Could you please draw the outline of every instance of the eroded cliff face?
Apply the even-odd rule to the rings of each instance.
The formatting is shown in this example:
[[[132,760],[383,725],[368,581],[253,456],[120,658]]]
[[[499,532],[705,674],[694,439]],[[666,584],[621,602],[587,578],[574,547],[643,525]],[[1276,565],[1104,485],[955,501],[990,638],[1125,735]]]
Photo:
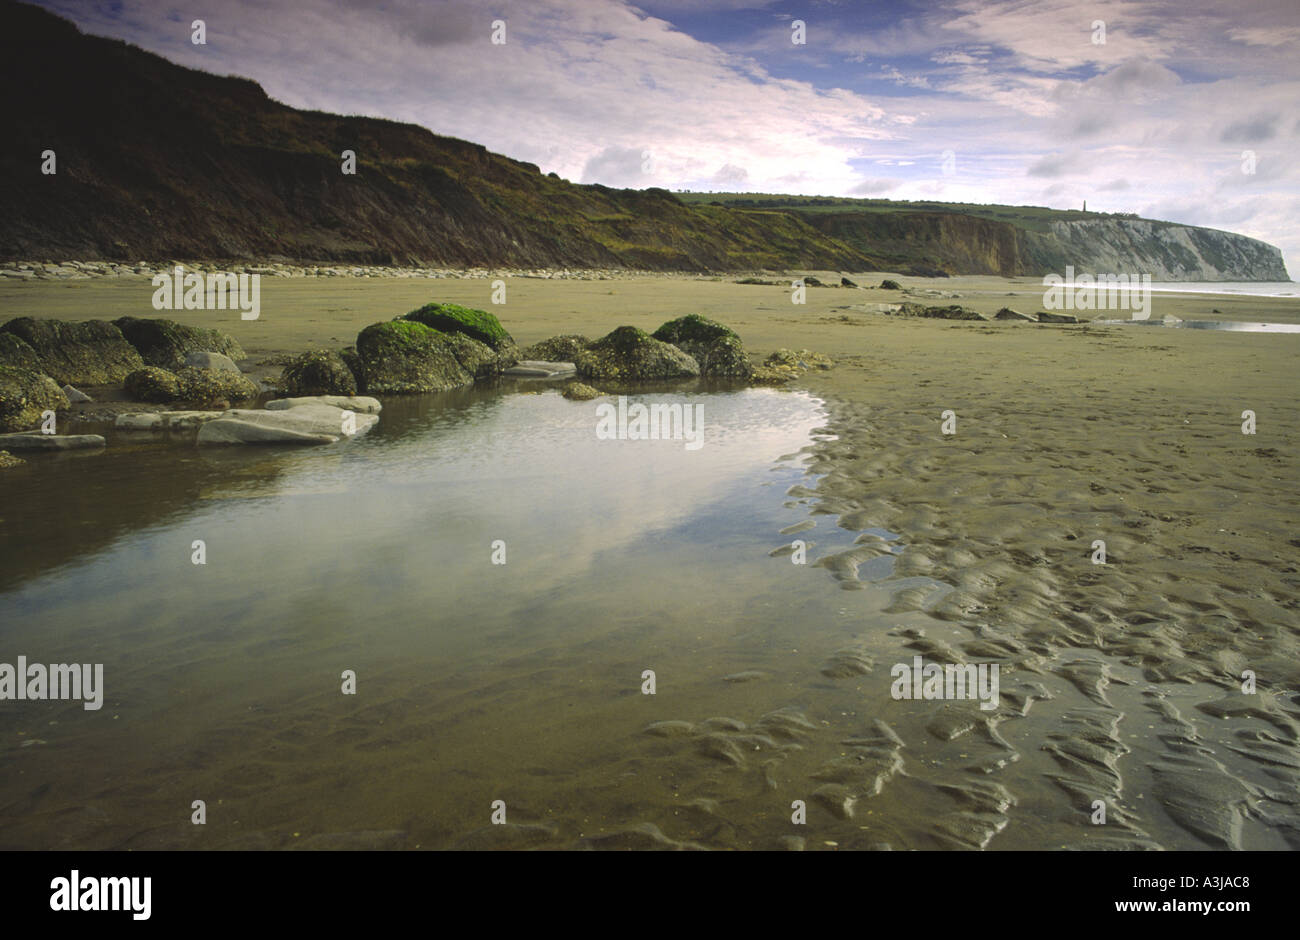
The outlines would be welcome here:
[[[837,213],[810,213],[799,213],[813,227],[871,257],[881,259],[884,268],[907,274],[986,274],[1013,276],[1023,267],[1017,229],[1011,224],[955,213],[939,212]]]
[[[886,269],[913,274],[985,274],[1007,276],[1040,276],[1054,272],[1063,275],[1068,265],[1077,273],[1149,275],[1154,281],[1289,281],[1280,249],[1263,242],[1228,232],[1157,221],[1112,217],[1050,222],[1045,232],[1020,227],[1014,223],[951,212],[798,212],[810,225],[864,254],[881,259]]]
[[[1148,274],[1153,280],[1228,281],[1289,281],[1281,250],[1264,242],[1224,231],[1138,219],[1117,218],[1051,222],[1049,234],[1025,232],[1021,243],[1028,274],[1063,273],[1066,265],[1072,265],[1077,273]]]

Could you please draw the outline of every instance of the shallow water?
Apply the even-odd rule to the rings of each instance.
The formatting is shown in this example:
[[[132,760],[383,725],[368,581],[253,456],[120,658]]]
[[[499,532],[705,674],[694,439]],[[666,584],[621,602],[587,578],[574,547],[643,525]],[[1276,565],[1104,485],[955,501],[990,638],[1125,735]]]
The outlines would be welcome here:
[[[662,809],[631,812],[613,792],[581,800],[579,793],[656,741],[643,727],[715,703],[719,712],[747,712],[753,688],[791,682],[771,701],[813,708],[817,695],[788,661],[795,647],[834,647],[858,613],[824,582],[767,553],[782,543],[778,530],[807,517],[783,492],[804,476],[797,455],[823,417],[808,395],[771,391],[656,393],[649,400],[703,405],[704,447],[689,451],[682,441],[597,440],[595,403],[575,404],[526,384],[388,401],[377,429],[340,447],[304,450],[195,448],[190,438],[113,433],[101,454],[33,461],[6,480],[1,559],[5,662],[103,662],[107,692],[103,709],[86,712],[79,703],[5,702],[0,707],[6,773],[0,786],[0,842],[12,848],[279,845],[330,833],[330,844],[452,846],[488,823],[491,800],[505,799],[511,823],[553,823],[560,842],[648,821],[672,828]],[[209,824],[189,825],[190,803],[207,800]],[[341,673],[357,672],[357,695],[341,695]],[[645,668],[657,672],[656,695],[640,693]],[[764,678],[725,682],[723,676],[763,669]],[[206,565],[191,563],[195,539],[205,542]],[[494,540],[504,541],[505,564],[493,564]]]
[[[1300,324],[1217,320],[1212,321],[1192,320],[1155,320],[1105,320],[1096,322],[1102,325],[1120,325],[1161,326],[1171,328],[1213,330],[1243,332],[1300,333]]]
[[[1300,296],[1300,285],[1290,281],[1281,282],[1156,282],[1152,284],[1152,292],[1195,293],[1281,297],[1291,297]]]
[[[1202,728],[1198,752],[1170,756],[1171,742],[1221,690],[1200,683],[1151,683],[1130,657],[1092,648],[1078,629],[1032,613],[1049,594],[1027,575],[998,589],[1022,614],[985,626],[971,600],[989,563],[953,547],[910,553],[907,532],[946,532],[924,509],[898,514],[900,534],[873,526],[873,501],[839,505],[820,491],[814,458],[879,447],[829,434],[824,404],[805,394],[771,390],[647,392],[634,400],[703,405],[705,443],[598,440],[595,403],[570,403],[541,383],[389,400],[375,430],[342,446],[316,449],[197,449],[189,439],[114,434],[102,454],[39,460],[7,473],[0,523],[2,662],[103,662],[107,694],[99,712],[68,702],[0,702],[0,848],[1052,848],[1069,845],[1284,847],[1273,807],[1223,824],[1206,802],[1234,806],[1243,795],[1224,789],[1186,794],[1205,775],[1205,747],[1229,765],[1243,732],[1253,753],[1273,747],[1275,714],[1237,715],[1231,729]],[[999,709],[986,712],[970,701],[895,700],[890,667],[918,655],[932,662],[1003,662]],[[866,489],[905,496],[934,469],[895,431],[878,457],[895,468]],[[982,518],[974,478],[946,476],[944,518]],[[1283,790],[1294,774],[1247,774],[1255,793]],[[1111,827],[1089,826],[1090,801],[1100,795],[1113,807]],[[191,824],[193,800],[207,801],[207,824]],[[807,565],[791,564],[794,539],[807,542]],[[193,540],[206,542],[207,565],[191,564]],[[356,695],[341,694],[343,670],[356,671]],[[791,825],[795,800],[807,804],[807,824]],[[505,542],[505,564],[493,564],[494,540]],[[644,670],[654,670],[655,694],[643,694]],[[491,824],[498,799],[508,824]]]

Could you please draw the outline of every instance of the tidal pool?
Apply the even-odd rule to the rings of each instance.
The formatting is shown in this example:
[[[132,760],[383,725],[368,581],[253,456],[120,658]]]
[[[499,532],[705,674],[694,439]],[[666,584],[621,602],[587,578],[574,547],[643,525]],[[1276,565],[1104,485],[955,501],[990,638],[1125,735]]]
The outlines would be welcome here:
[[[815,440],[825,413],[807,394],[771,390],[647,392],[629,399],[702,406],[704,446],[689,450],[681,440],[601,440],[596,434],[598,402],[567,402],[551,387],[521,384],[387,401],[377,428],[340,446],[316,449],[196,448],[191,438],[113,432],[102,454],[33,460],[6,477],[0,524],[2,662],[103,663],[104,707],[90,712],[79,702],[1,702],[0,845],[10,848],[566,846],[594,837],[649,841],[683,839],[707,845],[771,844],[743,826],[680,825],[673,789],[732,766],[731,742],[692,731],[686,754],[654,752],[680,742],[644,730],[656,722],[760,715],[780,709],[811,726],[822,708],[820,663],[889,601],[885,590],[842,594],[827,575],[768,554],[788,541],[778,531],[808,518],[808,502],[784,495],[805,478],[799,451]],[[819,543],[807,559],[853,542],[829,517],[797,538]],[[719,801],[748,790],[747,773],[717,784]],[[489,826],[495,800],[504,801],[509,826]],[[196,799],[206,802],[207,823],[190,822]],[[873,561],[862,575],[888,576],[888,566]],[[643,694],[646,669],[654,672],[655,695]],[[357,693],[341,692],[350,669]]]

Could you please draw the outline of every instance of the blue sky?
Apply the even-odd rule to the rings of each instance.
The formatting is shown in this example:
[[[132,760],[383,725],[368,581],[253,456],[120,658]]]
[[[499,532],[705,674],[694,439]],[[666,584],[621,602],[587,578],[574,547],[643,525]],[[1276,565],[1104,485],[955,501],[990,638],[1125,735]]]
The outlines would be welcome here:
[[[1282,247],[1293,276],[1300,270],[1300,112],[1300,4],[1295,0],[925,0],[808,0],[794,4],[761,0],[351,0],[211,0],[185,5],[149,0],[47,0],[41,5],[71,19],[86,32],[122,38],[185,65],[254,78],[275,98],[296,107],[408,120],[537,165],[572,180],[617,186],[759,191],[1041,205],[1120,211],[1240,232]],[[208,44],[191,44],[189,23],[197,17],[206,21]],[[506,20],[506,44],[491,44],[492,21]],[[792,43],[794,21],[804,23],[805,43]]]

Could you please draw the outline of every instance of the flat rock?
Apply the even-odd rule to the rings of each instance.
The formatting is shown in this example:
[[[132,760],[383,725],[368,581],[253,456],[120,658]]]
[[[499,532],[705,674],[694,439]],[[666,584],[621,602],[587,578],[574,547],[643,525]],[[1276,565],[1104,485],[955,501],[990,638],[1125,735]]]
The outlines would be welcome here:
[[[1036,315],[1039,323],[1079,323],[1078,318],[1072,315],[1067,315],[1044,312],[1040,312]]]
[[[519,377],[531,377],[546,378],[563,376],[576,373],[576,365],[571,362],[558,362],[538,360],[522,360],[504,371],[504,375]]]
[[[67,397],[70,403],[84,403],[94,401],[91,397],[70,385],[64,385],[62,390]]]
[[[204,423],[201,427],[197,439],[200,444],[278,443],[323,444],[334,443],[346,435],[343,430],[344,410],[329,405],[309,404],[294,408],[268,411],[236,409],[227,412],[217,419]],[[378,421],[377,415],[353,413],[356,434],[364,433]]]
[[[0,449],[12,451],[61,451],[105,447],[105,439],[99,435],[49,435],[38,432],[20,432],[0,435]]]
[[[381,403],[376,398],[365,396],[348,396],[323,395],[319,396],[295,397],[277,399],[267,402],[265,410],[274,411],[300,408],[313,405],[323,405],[360,414],[378,414],[382,409]]]
[[[173,430],[195,428],[206,422],[218,419],[226,415],[225,411],[174,411],[153,413],[149,412],[119,414],[115,420],[115,427],[124,430]]]

